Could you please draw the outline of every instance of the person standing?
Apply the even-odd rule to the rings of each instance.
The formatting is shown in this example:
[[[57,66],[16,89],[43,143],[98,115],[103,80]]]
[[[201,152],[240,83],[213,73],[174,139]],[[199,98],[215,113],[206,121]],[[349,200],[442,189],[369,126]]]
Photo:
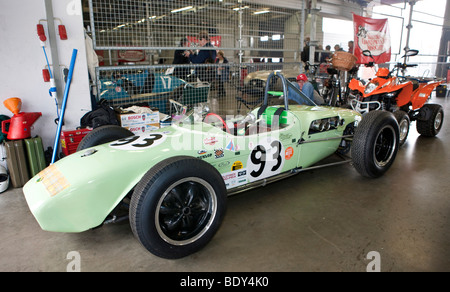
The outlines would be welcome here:
[[[189,58],[185,56],[186,49],[179,49],[174,52],[174,59],[172,64],[178,65],[178,64],[182,65],[183,64],[190,64],[190,62]],[[175,66],[174,72],[173,75],[181,79],[186,79],[186,78],[189,73],[190,69],[187,67],[181,67]],[[182,38],[180,42],[180,47],[188,47],[189,45],[187,38]]]
[[[304,64],[304,68],[306,72],[307,71],[309,70],[308,61],[309,63],[310,47],[310,37],[306,37],[304,41],[304,45],[303,49],[301,53],[301,60]]]
[[[340,46],[339,44],[336,44],[334,47],[335,52],[339,51],[343,51],[343,50]]]
[[[325,52],[323,52],[321,56],[320,63],[328,63],[331,57],[331,47],[332,46],[328,45],[327,44]]]
[[[349,49],[348,50],[349,53],[354,54],[354,41],[349,41],[348,44]]]
[[[224,52],[220,49],[217,53],[217,55],[216,64],[220,64],[217,68],[216,78],[218,83],[218,96],[220,97],[224,97],[226,96],[226,92],[224,86],[224,82],[227,82],[229,77],[229,67],[227,66],[219,66],[222,64],[226,64],[228,63],[228,59],[224,56]]]
[[[190,62],[194,64],[214,64],[216,57],[216,51],[210,41],[210,37],[206,31],[201,31],[198,36],[198,41],[201,48],[199,49],[198,53],[194,53],[191,51],[186,51],[184,55],[189,58]],[[202,66],[196,68],[197,77],[202,81],[210,82],[211,83],[215,78],[214,68]]]

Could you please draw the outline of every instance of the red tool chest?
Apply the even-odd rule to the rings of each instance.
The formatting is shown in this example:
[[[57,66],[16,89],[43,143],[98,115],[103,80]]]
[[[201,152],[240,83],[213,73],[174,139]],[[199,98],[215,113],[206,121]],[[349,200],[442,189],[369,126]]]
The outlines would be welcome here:
[[[80,130],[62,131],[61,132],[60,139],[61,147],[63,154],[67,156],[75,152],[76,152],[78,145],[85,135],[86,136],[91,130],[89,129],[78,129]]]

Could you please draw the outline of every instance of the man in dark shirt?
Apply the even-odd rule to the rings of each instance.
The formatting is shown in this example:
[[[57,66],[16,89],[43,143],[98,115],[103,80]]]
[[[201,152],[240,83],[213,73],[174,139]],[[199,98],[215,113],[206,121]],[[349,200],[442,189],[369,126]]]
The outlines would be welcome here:
[[[189,58],[185,56],[186,49],[179,49],[175,51],[174,56],[173,64],[177,65],[178,64],[190,64],[190,62]],[[185,79],[186,77],[190,72],[190,68],[188,67],[181,67],[175,66],[174,72],[173,75],[181,79]],[[182,38],[180,42],[180,47],[187,47],[189,46],[189,42],[186,38]]]
[[[194,64],[214,64],[216,57],[216,51],[210,41],[208,33],[203,31],[198,34],[198,39],[200,47],[205,48],[200,50],[196,55],[191,51],[186,51],[185,56],[189,58],[190,62]],[[202,66],[195,69],[198,77],[201,81],[205,81],[210,82],[215,79],[215,68],[211,67],[206,67]]]

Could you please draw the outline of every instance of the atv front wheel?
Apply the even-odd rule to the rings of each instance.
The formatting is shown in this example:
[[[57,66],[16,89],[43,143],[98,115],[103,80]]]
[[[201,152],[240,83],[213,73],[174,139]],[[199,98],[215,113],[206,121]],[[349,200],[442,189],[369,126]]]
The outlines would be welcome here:
[[[390,168],[394,161],[399,148],[399,126],[394,116],[391,112],[383,111],[371,111],[364,115],[355,132],[352,145],[352,159],[355,169],[363,176],[375,178],[381,176]]]
[[[419,134],[428,137],[433,137],[437,135],[440,131],[443,125],[444,113],[442,106],[438,104],[425,104],[420,110],[428,119],[418,119],[416,124],[416,128]]]
[[[410,119],[407,113],[401,110],[397,110],[399,111],[394,112],[394,116],[396,119],[398,123],[400,132],[399,133],[399,146],[401,146],[405,143],[409,133],[410,125]]]
[[[213,166],[199,159],[186,156],[179,156],[167,159],[157,164],[148,171],[137,185],[131,199],[129,216],[132,230],[134,234],[145,248],[153,254],[163,258],[175,259],[187,256],[198,251],[208,243],[217,231],[223,219],[226,209],[226,188],[222,176]]]

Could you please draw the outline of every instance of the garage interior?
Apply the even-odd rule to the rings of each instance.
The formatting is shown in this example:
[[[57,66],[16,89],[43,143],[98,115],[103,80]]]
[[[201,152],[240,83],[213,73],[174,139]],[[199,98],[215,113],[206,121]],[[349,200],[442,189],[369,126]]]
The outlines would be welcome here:
[[[167,260],[152,255],[135,239],[127,221],[103,226],[83,233],[55,233],[42,231],[28,207],[21,187],[10,187],[0,195],[0,271],[70,271],[73,252],[80,257],[80,271],[229,272],[363,272],[368,271],[397,272],[431,272],[450,271],[450,229],[447,224],[450,211],[449,156],[450,122],[445,115],[442,129],[435,138],[420,137],[413,122],[407,140],[399,150],[394,164],[384,176],[376,179],[363,178],[348,164],[306,171],[287,179],[229,197],[226,216],[213,240],[200,251],[179,260]],[[72,47],[79,50],[64,123],[63,130],[73,130],[80,125],[81,117],[96,107],[101,98],[103,78],[146,72],[156,74],[175,68],[191,68],[187,65],[176,66],[172,64],[175,50],[195,48],[193,44],[188,47],[181,46],[180,40],[186,37],[193,43],[199,31],[208,31],[228,59],[229,78],[225,83],[225,96],[219,96],[218,88],[208,84],[208,99],[191,102],[207,102],[220,115],[243,115],[260,104],[249,96],[242,103],[246,76],[264,70],[300,73],[305,72],[300,58],[305,38],[310,37],[312,52],[309,59],[314,63],[314,52],[323,53],[321,46],[340,42],[345,51],[348,39],[334,39],[324,32],[324,18],[352,21],[352,13],[390,20],[392,36],[400,35],[401,39],[392,40],[392,65],[401,61],[405,44],[412,48],[417,44],[431,42],[437,52],[429,53],[426,46],[412,62],[420,65],[407,71],[413,76],[437,77],[449,83],[449,60],[450,2],[440,9],[441,16],[414,10],[422,1],[319,0],[315,1],[289,0],[281,1],[275,6],[269,1],[212,0],[166,1],[126,1],[114,2],[102,0],[58,1],[45,0],[38,4],[22,0],[31,7],[24,13],[33,17],[24,29],[12,15],[19,13],[18,4],[9,4],[0,16],[13,22],[4,26],[17,32],[8,34],[6,45],[23,53],[2,49],[5,66],[0,73],[6,85],[0,91],[2,99],[19,95],[23,112],[43,112],[32,129],[32,134],[42,136],[44,149],[52,147],[57,127],[55,123],[55,101],[62,106],[64,87],[64,70],[53,70],[58,94],[56,101],[48,93],[50,85],[42,80],[42,70],[47,68],[35,29],[37,23],[44,23],[49,38],[47,46],[51,67],[68,68]],[[109,101],[112,106],[126,106],[148,102],[166,114],[173,114],[172,92],[155,100],[152,90],[142,86],[142,91]],[[86,36],[90,38],[100,62],[91,72],[87,61]],[[446,115],[450,109],[448,91],[432,93],[429,102],[442,105]],[[64,23],[68,36],[67,41],[51,31],[49,22],[41,19],[55,18],[54,26]],[[439,38],[425,41],[426,36],[416,33],[421,24],[438,31]],[[21,59],[31,65],[17,67],[19,53]],[[26,41],[17,38],[22,30],[26,31]],[[11,116],[11,112],[2,107],[0,114]],[[328,75],[319,73],[315,76],[321,81]],[[390,16],[382,8],[393,10]],[[29,72],[27,79],[22,76],[24,71]],[[407,24],[413,14],[410,30]],[[206,67],[219,68],[215,63]]]

